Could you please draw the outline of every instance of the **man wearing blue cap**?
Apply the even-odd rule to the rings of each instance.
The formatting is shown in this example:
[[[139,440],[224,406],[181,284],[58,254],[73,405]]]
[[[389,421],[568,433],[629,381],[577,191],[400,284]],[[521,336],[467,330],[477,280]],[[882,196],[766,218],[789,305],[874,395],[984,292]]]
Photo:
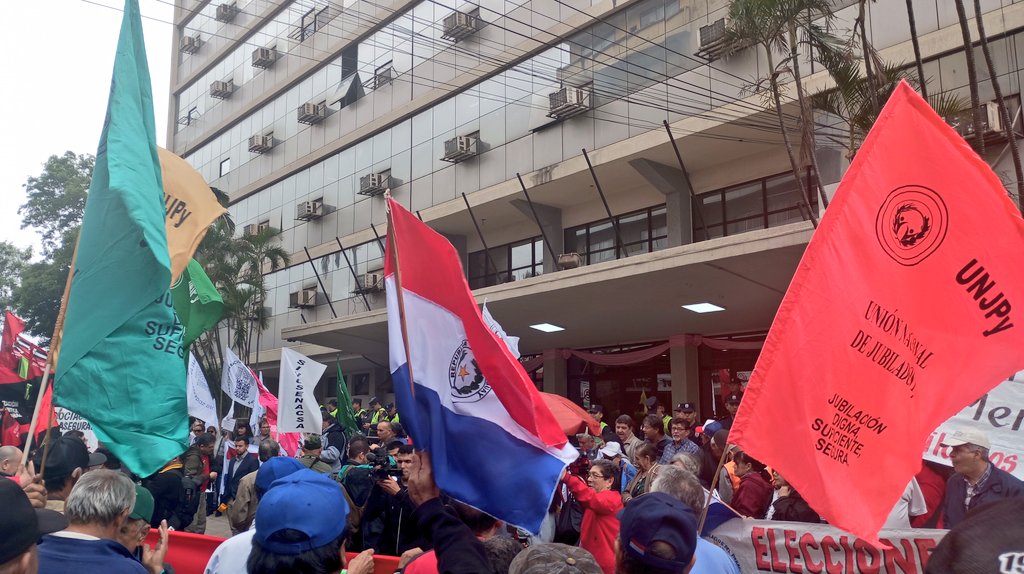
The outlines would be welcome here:
[[[261,499],[257,512],[252,547],[246,566],[248,574],[272,574],[280,572],[299,572],[313,574],[332,574],[347,566],[347,574],[372,574],[374,567],[373,550],[365,550],[348,564],[345,555],[345,544],[349,534],[346,518],[349,508],[338,483],[324,475],[308,469],[302,469],[277,480]]]
[[[616,560],[616,573],[621,574],[688,574],[695,563],[694,557],[697,543],[697,519],[692,510],[670,495],[660,492],[652,492],[631,500],[619,514],[620,524],[619,536],[615,544]]]
[[[205,569],[205,574],[221,573],[230,574],[246,571],[246,565],[252,546],[252,541],[256,530],[250,529],[226,540],[213,553]],[[256,499],[261,499],[274,484],[278,480],[305,468],[297,459],[279,456],[270,458],[257,470],[254,484]]]

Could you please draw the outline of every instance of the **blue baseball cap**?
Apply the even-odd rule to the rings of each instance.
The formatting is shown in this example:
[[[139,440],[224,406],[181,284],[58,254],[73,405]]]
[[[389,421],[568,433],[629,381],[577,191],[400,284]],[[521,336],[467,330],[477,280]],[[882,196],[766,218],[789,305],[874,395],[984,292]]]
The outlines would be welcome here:
[[[260,501],[256,513],[256,533],[253,540],[266,551],[273,554],[294,556],[326,545],[338,539],[346,528],[349,509],[342,492],[340,484],[320,473],[304,468],[275,481]],[[293,530],[303,533],[307,539],[295,542],[287,542],[276,539],[274,535],[284,530]]]
[[[274,482],[293,473],[306,468],[299,460],[293,458],[281,456],[277,456],[269,459],[260,466],[257,472],[254,486],[258,497],[262,497],[271,487]]]
[[[665,493],[653,492],[630,500],[618,514],[620,522],[620,546],[633,557],[650,567],[671,570],[680,570],[688,566],[695,553],[697,541],[697,519],[692,510],[677,499]],[[674,550],[675,558],[671,560],[649,553],[650,546],[656,542],[661,542],[670,546]]]

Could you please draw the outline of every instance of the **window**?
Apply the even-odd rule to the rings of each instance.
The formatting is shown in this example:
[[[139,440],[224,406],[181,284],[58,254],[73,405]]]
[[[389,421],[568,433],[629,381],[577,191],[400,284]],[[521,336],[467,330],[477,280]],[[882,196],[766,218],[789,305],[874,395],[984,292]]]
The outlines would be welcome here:
[[[704,233],[700,215],[707,227],[709,239],[803,221],[804,217],[798,204],[803,199],[792,173],[784,173],[700,195],[695,199],[693,220],[694,240],[704,240]],[[809,167],[805,173],[804,184],[809,195],[812,209],[816,209],[817,203],[816,183]]]
[[[500,284],[525,279],[543,274],[543,240],[539,236],[530,239],[490,248],[490,254],[494,269],[483,250],[475,252],[469,254],[469,267],[468,278],[471,289]]]
[[[389,61],[375,69],[374,80],[374,89],[378,89],[393,82],[395,75],[393,65],[393,61]]]
[[[223,177],[230,171],[231,167],[231,162],[230,157],[221,161],[219,165],[219,176]]]
[[[261,232],[270,228],[270,221],[268,220],[262,220],[264,221],[260,221],[257,225],[257,233]]]
[[[667,220],[666,209],[664,205],[616,216],[621,241],[616,241],[615,228],[608,219],[572,228],[566,229],[566,242],[567,250],[579,253],[586,265],[621,258],[623,249],[630,255],[652,252],[667,247]]]
[[[312,8],[305,13],[301,18],[299,27],[289,36],[293,39],[296,39],[301,42],[311,36],[319,29],[323,28],[328,23],[329,19],[328,7],[325,6],[319,10]]]

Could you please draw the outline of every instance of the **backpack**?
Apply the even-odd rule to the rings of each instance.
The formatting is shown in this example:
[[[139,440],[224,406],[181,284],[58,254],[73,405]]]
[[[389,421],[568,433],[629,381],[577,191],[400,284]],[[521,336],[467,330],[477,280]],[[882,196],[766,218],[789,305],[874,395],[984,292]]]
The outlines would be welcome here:
[[[363,515],[370,499],[375,483],[371,475],[371,467],[362,465],[345,465],[337,475],[337,480],[342,486],[342,492],[350,509],[347,519],[350,532],[358,532]]]

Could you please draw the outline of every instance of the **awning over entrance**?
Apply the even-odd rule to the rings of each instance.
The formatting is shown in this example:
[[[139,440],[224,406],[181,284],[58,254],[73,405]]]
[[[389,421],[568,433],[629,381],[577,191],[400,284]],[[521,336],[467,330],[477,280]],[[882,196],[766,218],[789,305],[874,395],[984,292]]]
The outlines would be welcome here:
[[[812,232],[810,224],[805,222],[691,244],[476,290],[474,294],[481,304],[486,298],[489,309],[509,334],[521,337],[520,350],[529,355],[553,348],[590,348],[666,339],[673,335],[691,333],[712,336],[768,330]],[[387,336],[386,311],[382,309],[341,318],[283,329],[282,338],[337,349],[345,353],[362,355],[387,365]],[[721,312],[699,314],[683,309],[680,305],[707,302],[726,308]],[[539,323],[552,323],[566,330],[544,334],[529,327]]]

